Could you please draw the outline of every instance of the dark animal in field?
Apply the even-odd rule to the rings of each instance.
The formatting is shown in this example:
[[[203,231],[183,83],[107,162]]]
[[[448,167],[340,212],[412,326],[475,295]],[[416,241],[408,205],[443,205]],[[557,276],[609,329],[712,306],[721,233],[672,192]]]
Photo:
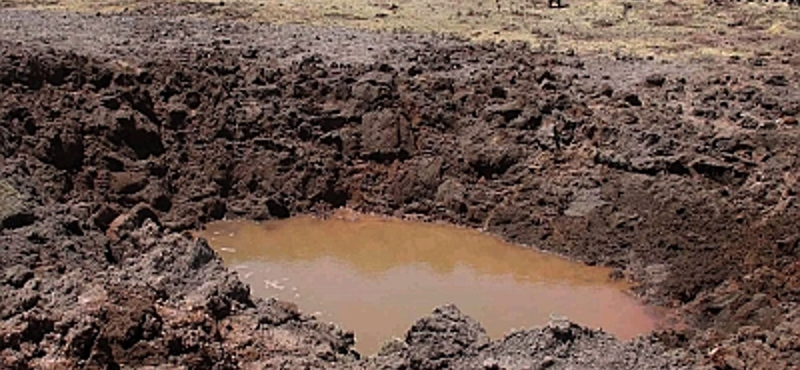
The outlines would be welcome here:
[[[561,0],[548,0],[548,6],[551,8],[561,8],[563,7],[562,2]],[[502,8],[500,0],[495,0],[495,4],[497,8],[497,11],[500,12]],[[800,0],[796,0],[796,1],[800,1]]]

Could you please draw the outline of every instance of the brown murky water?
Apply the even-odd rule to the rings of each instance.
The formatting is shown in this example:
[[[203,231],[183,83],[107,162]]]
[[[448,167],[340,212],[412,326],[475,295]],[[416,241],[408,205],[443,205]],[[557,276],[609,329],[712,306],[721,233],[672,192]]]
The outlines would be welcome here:
[[[249,222],[220,222],[208,225],[199,235],[204,237],[252,288],[254,295],[293,301],[306,313],[313,313],[320,319],[334,322],[356,333],[358,351],[368,354],[376,352],[384,341],[404,334],[417,319],[431,312],[434,307],[453,302],[465,313],[480,321],[493,338],[500,337],[512,329],[544,324],[553,316],[565,316],[583,325],[600,327],[624,340],[648,332],[655,328],[656,320],[650,311],[624,292],[625,283],[610,281],[608,269],[587,266],[507,243],[476,231],[443,225],[421,223],[346,213],[327,220],[303,217],[260,224]]]

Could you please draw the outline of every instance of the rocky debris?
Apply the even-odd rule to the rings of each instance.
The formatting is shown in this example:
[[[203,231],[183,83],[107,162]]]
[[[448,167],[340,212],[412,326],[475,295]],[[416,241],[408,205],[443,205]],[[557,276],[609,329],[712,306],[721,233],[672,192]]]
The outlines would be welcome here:
[[[112,133],[110,139],[115,141],[124,143],[134,154],[139,159],[143,159],[153,155],[157,155],[163,153],[164,149],[157,125],[151,121],[155,118],[146,117],[141,111],[129,110],[117,111],[114,115],[115,125],[111,127]],[[136,97],[128,97],[129,103],[135,106],[139,104],[153,105],[151,102],[145,103],[138,102]],[[146,108],[149,115],[154,115],[150,108]]]
[[[666,82],[667,79],[665,75],[661,74],[651,74],[653,75],[648,75],[645,80],[646,84],[652,87],[663,87]]]
[[[461,313],[453,304],[434,309],[432,314],[417,321],[407,333],[404,342],[389,342],[381,349],[378,355],[369,359],[363,364],[358,365],[367,368],[373,368],[383,365],[395,369],[411,368],[424,369],[435,369],[454,368],[454,362],[461,358],[478,351],[489,344],[489,337],[479,323]]]
[[[467,207],[466,198],[466,190],[463,184],[454,179],[447,179],[438,186],[436,193],[436,197],[435,199],[438,204],[441,204],[452,212],[457,214],[465,212]]]
[[[553,320],[545,327],[515,331],[496,341],[490,341],[478,323],[463,314],[453,305],[435,308],[431,315],[417,321],[408,332],[404,342],[394,341],[387,343],[379,353],[358,365],[366,369],[379,367],[393,369],[415,368],[424,369],[592,369],[604,368],[625,369],[643,369],[682,368],[679,364],[664,354],[666,350],[657,344],[641,340],[623,343],[600,331],[591,330],[562,319]]]
[[[109,224],[106,235],[114,241],[119,240],[124,232],[130,232],[143,225],[145,221],[149,220],[158,224],[158,217],[155,211],[146,204],[139,204],[126,213],[118,216]]]
[[[587,190],[582,190],[578,193],[573,201],[569,204],[568,208],[564,211],[564,215],[574,217],[582,217],[586,216],[597,208],[601,207],[607,203],[602,200],[600,189],[585,189]]]
[[[523,110],[518,103],[514,102],[508,102],[510,103],[499,104],[487,107],[486,109],[489,114],[501,116],[507,122],[513,121],[520,116],[523,112]]]
[[[313,337],[317,343],[336,349],[329,360],[354,359],[347,349],[352,345],[352,337],[334,328],[323,328],[295,310],[295,315],[285,315],[280,302],[252,300],[248,288],[222,266],[221,261],[203,240],[194,240],[178,234],[165,235],[154,222],[148,219],[124,240],[139,248],[129,249],[127,258],[90,277],[73,274],[62,275],[60,281],[42,280],[34,286],[24,283],[36,278],[30,270],[18,265],[5,269],[5,282],[17,288],[23,285],[33,296],[17,294],[17,298],[2,296],[4,303],[14,303],[15,312],[2,312],[4,323],[0,330],[0,342],[6,359],[13,358],[34,367],[46,362],[55,363],[68,367],[83,366],[151,366],[168,364],[212,369],[221,366],[248,366],[236,353],[243,351],[249,356],[250,348],[262,348],[270,352],[276,361],[282,356],[290,362],[299,360],[303,355],[279,355],[281,343],[302,343],[303,338]],[[229,337],[231,331],[249,339],[247,345],[233,346]],[[262,317],[254,325],[244,325],[242,319]],[[306,359],[304,363],[321,365],[327,361]],[[284,338],[278,343],[276,334]]]
[[[400,158],[408,157],[413,151],[413,140],[408,122],[396,112],[388,109],[367,113],[362,118],[362,122],[360,128],[361,145],[364,157],[380,161],[389,161]]]
[[[35,222],[35,217],[31,209],[24,201],[22,195],[7,182],[0,180],[0,227],[11,229],[27,226]]]
[[[796,367],[797,233],[797,153],[798,73],[775,66],[755,71],[729,66],[690,74],[675,64],[675,72],[656,76],[646,67],[599,59],[592,62],[614,69],[636,68],[642,76],[629,83],[576,67],[584,61],[574,56],[540,54],[512,44],[471,44],[443,38],[364,34],[350,40],[359,53],[329,47],[352,36],[325,35],[326,48],[306,48],[297,39],[314,40],[319,31],[279,27],[255,30],[256,25],[133,17],[121,23],[115,17],[2,11],[0,50],[0,216],[0,278],[0,361],[9,367],[189,366],[193,368],[280,367],[294,368],[355,367],[545,368]],[[499,341],[489,342],[478,324],[446,306],[416,324],[404,339],[387,345],[378,356],[358,362],[352,334],[305,316],[289,303],[255,299],[205,243],[179,233],[228,216],[266,220],[307,213],[322,214],[345,205],[360,211],[397,215],[411,213],[476,228],[586,262],[616,267],[640,284],[635,290],[650,301],[678,308],[687,328],[625,343],[573,324],[518,331]],[[203,35],[225,24],[238,30],[226,43],[208,44]],[[383,41],[372,46],[387,52],[364,55],[365,39]],[[73,25],[108,31],[102,39]],[[38,37],[20,30],[37,23]],[[153,40],[153,29],[172,31]],[[123,33],[127,46],[111,45]],[[70,39],[56,42],[49,30]],[[264,51],[243,53],[242,45]]]
[[[134,194],[144,189],[148,184],[148,178],[146,174],[140,173],[132,173],[125,172],[112,174],[109,185],[112,192],[119,194]]]
[[[14,265],[5,269],[5,274],[4,283],[16,288],[22,288],[25,284],[28,281],[34,276],[33,271],[25,266],[21,265]]]
[[[84,150],[83,137],[78,133],[69,130],[65,131],[58,130],[48,130],[40,134],[40,141],[34,150],[36,155],[45,163],[49,163],[62,170],[74,170],[79,168],[83,161]]]
[[[455,306],[449,305],[434,310],[432,315],[421,319],[410,328],[405,341],[408,347],[408,355],[407,359],[409,367],[423,369],[435,369],[451,367],[453,360],[462,357],[472,350],[482,347],[489,342],[489,338],[479,323],[461,313]]]

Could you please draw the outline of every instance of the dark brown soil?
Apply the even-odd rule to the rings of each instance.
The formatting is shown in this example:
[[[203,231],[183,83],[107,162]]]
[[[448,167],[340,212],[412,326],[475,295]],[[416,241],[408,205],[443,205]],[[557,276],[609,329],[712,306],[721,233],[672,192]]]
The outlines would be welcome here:
[[[684,65],[642,60],[614,60],[534,53],[522,44],[474,44],[443,38],[217,22],[153,16],[85,16],[0,9],[0,252],[0,320],[0,364],[9,368],[114,367],[174,364],[197,368],[277,367],[500,368],[649,368],[706,366],[710,368],[794,368],[800,365],[800,324],[796,302],[800,293],[798,175],[799,69],[768,58],[717,65]],[[631,343],[620,343],[602,334],[562,323],[509,335],[504,341],[489,343],[479,325],[447,306],[413,326],[404,342],[390,344],[379,356],[361,361],[351,349],[352,335],[298,313],[290,303],[256,300],[204,243],[182,233],[221,218],[274,219],[309,213],[321,214],[341,206],[377,213],[444,221],[484,229],[505,238],[590,263],[615,267],[640,285],[636,291],[647,301],[675,309],[675,327]]]

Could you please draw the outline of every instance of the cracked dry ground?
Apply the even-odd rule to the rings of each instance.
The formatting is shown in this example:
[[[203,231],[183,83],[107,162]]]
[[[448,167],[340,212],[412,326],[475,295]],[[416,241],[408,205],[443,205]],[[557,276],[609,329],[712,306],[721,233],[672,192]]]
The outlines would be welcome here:
[[[521,44],[473,44],[444,38],[150,16],[91,16],[0,9],[0,332],[0,367],[9,369],[114,368],[134,367],[211,369],[260,368],[515,369],[646,368],[796,368],[800,363],[798,187],[798,66],[790,55],[695,65],[533,53]],[[410,215],[484,229],[500,236],[589,263],[611,266],[633,281],[644,300],[673,309],[674,327],[628,342],[566,322],[515,332],[492,342],[478,324],[451,306],[441,307],[412,326],[403,340],[388,343],[378,355],[363,358],[353,351],[353,334],[299,312],[292,303],[256,299],[202,240],[194,240],[187,231],[223,217],[265,220],[304,214],[323,214],[341,206],[388,215]]]

